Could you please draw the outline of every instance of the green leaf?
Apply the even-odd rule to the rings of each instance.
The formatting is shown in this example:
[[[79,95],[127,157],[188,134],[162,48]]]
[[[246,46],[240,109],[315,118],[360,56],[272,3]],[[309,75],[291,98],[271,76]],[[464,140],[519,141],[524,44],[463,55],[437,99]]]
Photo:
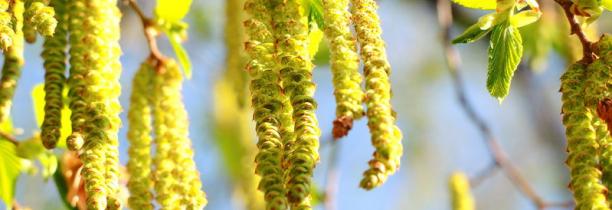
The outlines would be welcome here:
[[[57,158],[54,154],[49,151],[45,151],[45,152],[39,155],[38,157],[38,161],[40,162],[42,169],[42,175],[45,180],[48,180],[55,173],[58,168],[58,162]]]
[[[319,46],[323,37],[324,34],[318,27],[313,30],[310,31],[309,36],[309,43],[308,47],[310,58],[313,60],[319,49]]]
[[[511,25],[512,25],[518,28],[528,25],[537,21],[541,17],[542,13],[538,11],[532,10],[528,10],[526,11],[520,12],[510,17]]]
[[[322,1],[320,0],[303,0],[303,1],[302,5],[306,15],[308,16],[308,21],[311,32],[313,30],[312,25],[313,22],[317,24],[319,28],[324,28],[323,8]]]
[[[478,9],[487,10],[491,10],[496,9],[497,3],[496,5],[496,0],[453,0],[453,2],[454,2],[468,8]]]
[[[489,64],[488,62],[487,88],[491,95],[496,98],[501,102],[508,95],[510,88],[513,75],[521,59],[523,53],[522,38],[518,29],[507,21],[496,26],[493,30],[488,52]]]
[[[192,71],[191,62],[188,55],[186,51],[183,47],[180,41],[180,36],[179,34],[169,33],[168,36],[169,36],[169,40],[180,64],[182,67],[185,75],[187,79],[190,79],[192,75]]]
[[[3,139],[0,139],[0,197],[7,207],[11,207],[14,198],[15,188],[16,182],[22,168],[21,164],[21,160],[16,154],[16,146],[12,143]]]
[[[169,22],[173,22],[178,21],[184,18],[188,12],[192,2],[192,0],[157,0],[157,4],[155,10],[155,18],[162,19]]]
[[[38,156],[44,153],[45,153],[46,150],[42,144],[41,140],[39,136],[40,135],[35,135],[35,136],[25,141],[21,141],[19,145],[17,146],[16,150],[16,154],[20,157],[26,159],[34,159]]]
[[[612,0],[602,0],[602,6],[609,11],[612,11]]]
[[[453,44],[462,43],[471,43],[480,39],[490,32],[493,26],[497,24],[497,13],[491,13],[481,17],[477,23],[467,28],[459,37],[455,38],[452,42]]]

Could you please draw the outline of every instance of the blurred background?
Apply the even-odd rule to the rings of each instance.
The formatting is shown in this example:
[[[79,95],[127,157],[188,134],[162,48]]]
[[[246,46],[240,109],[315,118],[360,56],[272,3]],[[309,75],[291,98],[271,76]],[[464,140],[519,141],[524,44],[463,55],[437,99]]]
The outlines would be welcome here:
[[[314,80],[317,85],[316,98],[319,104],[317,113],[322,133],[320,147],[321,160],[315,171],[315,180],[319,190],[324,191],[330,164],[334,164],[338,175],[332,183],[337,185],[334,202],[336,209],[423,210],[437,210],[450,209],[450,199],[448,191],[448,176],[454,171],[462,171],[472,178],[492,165],[492,159],[477,129],[469,120],[459,105],[446,64],[433,0],[380,0],[379,11],[392,70],[393,105],[397,113],[398,124],[404,134],[404,153],[401,170],[380,187],[368,192],[357,187],[373,151],[365,119],[358,121],[349,136],[334,144],[331,143],[331,127],[335,114],[335,104],[328,61],[329,57],[324,40],[315,61]],[[559,77],[569,62],[574,62],[581,50],[574,37],[568,37],[566,20],[552,0],[539,0],[545,15],[538,23],[522,28],[526,48],[523,62],[514,77],[510,94],[501,104],[489,95],[485,87],[487,62],[487,39],[468,45],[457,45],[462,61],[460,68],[466,87],[467,97],[486,122],[520,172],[546,201],[561,202],[572,199],[567,189],[568,173],[564,165],[565,155],[565,142],[560,113]],[[252,175],[254,171],[231,171],[227,158],[232,156],[232,151],[223,148],[222,140],[215,128],[215,85],[225,72],[226,50],[224,43],[225,1],[219,0],[194,1],[187,19],[190,25],[189,39],[185,45],[193,63],[193,78],[184,82],[183,94],[191,122],[190,130],[197,163],[209,202],[207,209],[218,210],[242,209],[244,201],[235,191],[236,177]],[[40,39],[36,44],[27,46],[24,75],[19,81],[12,113],[14,125],[24,131],[20,137],[26,137],[37,131],[30,93],[34,85],[41,83],[43,78],[42,61],[39,56],[42,43]],[[123,12],[122,32],[123,66],[121,104],[127,109],[133,74],[148,53],[140,21],[131,9],[121,4]],[[481,181],[477,188],[472,189],[479,209],[514,210],[518,209],[531,210],[537,208],[499,171]],[[52,180],[45,182],[40,176],[21,175],[17,186],[17,202],[33,209],[64,209]],[[487,12],[453,6],[455,20],[452,31],[454,37]],[[594,41],[597,33],[612,32],[612,14],[607,11],[589,31]],[[121,161],[124,165],[127,160],[126,123],[121,131]],[[138,1],[145,11],[153,11],[154,1]],[[164,53],[172,55],[172,50],[163,37],[159,42]],[[125,122],[126,111],[121,115]],[[337,156],[332,158],[332,149]],[[323,210],[323,204],[316,207]]]

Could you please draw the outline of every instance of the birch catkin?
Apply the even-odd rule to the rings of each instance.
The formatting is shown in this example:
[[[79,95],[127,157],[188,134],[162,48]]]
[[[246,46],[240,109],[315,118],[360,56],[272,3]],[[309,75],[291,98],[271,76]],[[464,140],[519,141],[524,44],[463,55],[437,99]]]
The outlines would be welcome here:
[[[13,13],[12,15],[10,11],[8,11],[9,7],[9,0],[0,0],[0,47],[2,50],[6,50],[11,46],[13,42],[13,38],[15,35],[15,31],[12,26],[13,24]]]
[[[249,38],[245,44],[245,49],[252,61],[247,65],[247,70],[251,77],[250,87],[252,104],[254,111],[253,117],[256,123],[256,130],[258,139],[257,146],[259,150],[255,160],[256,162],[256,172],[261,178],[258,188],[264,193],[264,198],[266,202],[266,209],[273,210],[280,210],[288,208],[288,203],[285,197],[286,191],[284,185],[283,171],[281,165],[281,161],[283,146],[280,134],[280,128],[281,124],[280,115],[282,108],[280,81],[277,72],[274,71],[275,66],[274,55],[274,41],[271,31],[269,11],[267,7],[270,4],[265,0],[246,0],[244,8],[251,17],[243,23]]]
[[[475,208],[474,199],[470,191],[470,184],[468,179],[465,174],[456,172],[451,175],[449,182],[449,187],[452,200],[452,210],[474,210]]]
[[[11,46],[4,52],[4,63],[2,69],[2,76],[0,79],[0,122],[6,121],[9,117],[13,98],[18,80],[21,74],[21,70],[24,64],[23,50],[24,44],[22,28],[23,28],[23,24],[24,2],[21,0],[15,0],[12,6],[13,20],[11,24],[15,33],[13,37]]]
[[[584,95],[585,65],[580,63],[576,63],[571,65],[561,78],[562,107],[563,123],[566,128],[567,146],[568,156],[566,163],[570,170],[570,182],[569,187],[573,191],[576,204],[576,209],[608,209],[604,193],[606,189],[601,183],[602,172],[598,168],[598,162],[597,151],[599,146],[596,140],[596,135],[592,125],[592,115],[585,105]]]
[[[132,92],[130,96],[130,104],[128,112],[128,132],[127,136],[130,144],[128,151],[129,159],[128,158],[127,168],[130,178],[127,185],[131,195],[128,199],[128,206],[132,209],[137,209],[148,210],[153,209],[152,200],[153,196],[151,190],[153,185],[151,177],[151,161],[152,136],[151,138],[152,127],[151,123],[152,119],[150,91],[152,87],[152,77],[154,73],[154,67],[149,59],[141,64],[140,68],[134,77],[133,81]]]
[[[289,151],[286,183],[287,187],[287,197],[293,208],[304,209],[310,208],[310,197],[313,171],[319,159],[318,151],[320,131],[315,113],[316,103],[314,99],[315,85],[312,81],[312,71],[313,67],[308,50],[308,30],[307,19],[302,10],[301,1],[295,0],[273,0],[271,3],[275,41],[277,50],[276,54],[281,76],[283,91],[289,98],[293,111],[294,131],[295,139],[290,149],[285,147],[285,151]]]
[[[60,137],[60,133],[62,125],[61,120],[62,116],[61,112],[64,106],[63,99],[63,91],[66,80],[65,75],[66,71],[67,51],[67,35],[68,17],[66,13],[66,1],[62,0],[52,0],[50,4],[55,8],[55,17],[58,22],[54,35],[51,37],[46,37],[43,46],[42,56],[44,60],[45,76],[45,84],[44,88],[45,92],[45,109],[44,119],[41,128],[41,137],[43,144],[46,148],[50,149],[55,147]]]
[[[365,102],[367,108],[368,126],[370,130],[372,143],[375,148],[374,157],[369,163],[369,169],[364,172],[364,177],[359,185],[365,189],[371,189],[381,185],[387,180],[388,176],[394,173],[399,169],[402,152],[402,146],[401,142],[402,136],[401,132],[395,124],[395,119],[390,101],[391,95],[389,76],[391,69],[387,61],[384,42],[381,37],[382,30],[379,25],[380,21],[376,12],[377,6],[375,0],[351,0],[352,5],[351,10],[357,34],[357,38],[360,48],[361,59],[364,61],[364,72],[366,83],[366,98]]]
[[[358,71],[359,65],[359,60],[356,43],[350,28],[350,13],[348,12],[349,0],[323,0],[323,10],[324,20],[326,24],[325,30],[325,36],[329,42],[331,54],[331,69],[333,76],[334,93],[336,101],[336,119],[333,125],[333,135],[336,139],[347,135],[349,131],[352,127],[353,121],[362,117],[364,113],[362,105],[364,94],[361,88],[362,78]]]
[[[53,7],[46,5],[44,1],[40,0],[27,0],[26,3],[26,9],[24,15],[24,22],[25,20],[24,30],[28,30],[37,32],[44,36],[51,36],[54,34],[55,28],[58,22],[55,18],[55,12]],[[28,42],[33,42],[35,38],[31,38],[32,35],[30,33],[30,38],[28,38]],[[37,34],[33,34],[34,36]]]

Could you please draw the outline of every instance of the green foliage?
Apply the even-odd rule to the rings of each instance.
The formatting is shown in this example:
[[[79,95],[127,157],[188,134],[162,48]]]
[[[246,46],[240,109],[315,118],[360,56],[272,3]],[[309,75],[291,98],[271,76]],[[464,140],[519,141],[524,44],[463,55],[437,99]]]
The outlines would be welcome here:
[[[500,102],[508,95],[512,78],[517,67],[520,62],[523,52],[522,39],[520,34],[518,28],[512,25],[508,21],[495,27],[493,30],[489,47],[489,60],[487,80],[487,88],[491,95],[497,98]]]
[[[496,0],[453,0],[453,2],[457,3],[465,7],[477,9],[492,10],[496,8]]]
[[[9,141],[4,139],[0,139],[0,187],[0,197],[7,207],[12,206],[15,190],[16,182],[19,175],[21,173],[22,167],[21,159],[16,155],[16,146]]]
[[[452,41],[453,44],[464,43],[471,43],[476,41],[480,39],[490,32],[495,24],[496,26],[497,13],[492,13],[482,16],[477,23],[469,27],[460,35]]]
[[[192,0],[157,0],[157,4],[155,10],[155,14],[156,18],[165,20],[171,22],[176,22],[182,20],[187,14],[192,3]]]
[[[302,5],[304,12],[308,18],[308,20],[309,30],[313,31],[313,27],[312,24],[315,23],[319,28],[323,28],[325,27],[325,23],[323,13],[323,5],[321,0],[302,0]]]
[[[155,10],[155,18],[157,23],[160,28],[168,37],[168,39],[183,70],[187,79],[191,79],[192,69],[191,62],[187,53],[181,44],[186,38],[187,24],[182,21],[182,20],[187,14],[192,3],[192,0],[158,0]]]

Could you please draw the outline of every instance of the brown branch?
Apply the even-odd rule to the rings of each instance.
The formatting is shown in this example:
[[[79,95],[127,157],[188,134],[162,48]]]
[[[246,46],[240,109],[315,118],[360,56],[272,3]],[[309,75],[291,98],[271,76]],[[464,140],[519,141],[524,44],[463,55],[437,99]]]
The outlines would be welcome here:
[[[19,143],[14,136],[13,136],[9,134],[4,132],[0,132],[0,137],[3,139],[12,143],[13,143],[16,147]]]
[[[139,17],[142,23],[143,27],[143,31],[149,47],[150,51],[150,58],[156,60],[158,63],[158,67],[161,67],[161,65],[167,58],[159,51],[157,43],[156,38],[159,34],[158,30],[156,29],[156,25],[154,21],[150,18],[146,16],[142,10],[138,5],[135,0],[126,0],[132,10],[134,10]],[[161,68],[157,68],[158,70]]]
[[[327,170],[326,173],[326,177],[324,181],[325,190],[324,193],[323,205],[325,210],[333,210],[337,209],[336,202],[336,196],[338,191],[339,179],[339,173],[338,166],[339,158],[341,147],[341,143],[334,138],[330,138],[329,142],[330,150]]]
[[[437,0],[438,19],[442,32],[442,42],[449,71],[451,75],[456,95],[462,108],[470,120],[478,129],[493,159],[494,163],[491,167],[496,168],[500,168],[503,172],[518,189],[525,196],[535,205],[540,209],[544,209],[554,207],[564,207],[574,205],[569,202],[559,203],[548,202],[543,199],[536,192],[526,179],[522,176],[518,170],[512,163],[493,134],[491,130],[481,116],[477,113],[472,105],[467,99],[463,82],[459,71],[460,61],[458,52],[452,47],[450,30],[452,25],[452,12],[450,3],[446,0]],[[488,177],[492,170],[489,166],[485,171],[481,177]]]
[[[582,45],[583,49],[583,57],[582,61],[588,64],[593,62],[596,58],[596,57],[592,49],[592,42],[589,41],[586,36],[580,25],[575,18],[575,16],[572,12],[571,8],[574,3],[570,0],[553,0],[556,2],[562,7],[568,20],[569,25],[571,30],[570,34],[575,34],[579,39]]]

